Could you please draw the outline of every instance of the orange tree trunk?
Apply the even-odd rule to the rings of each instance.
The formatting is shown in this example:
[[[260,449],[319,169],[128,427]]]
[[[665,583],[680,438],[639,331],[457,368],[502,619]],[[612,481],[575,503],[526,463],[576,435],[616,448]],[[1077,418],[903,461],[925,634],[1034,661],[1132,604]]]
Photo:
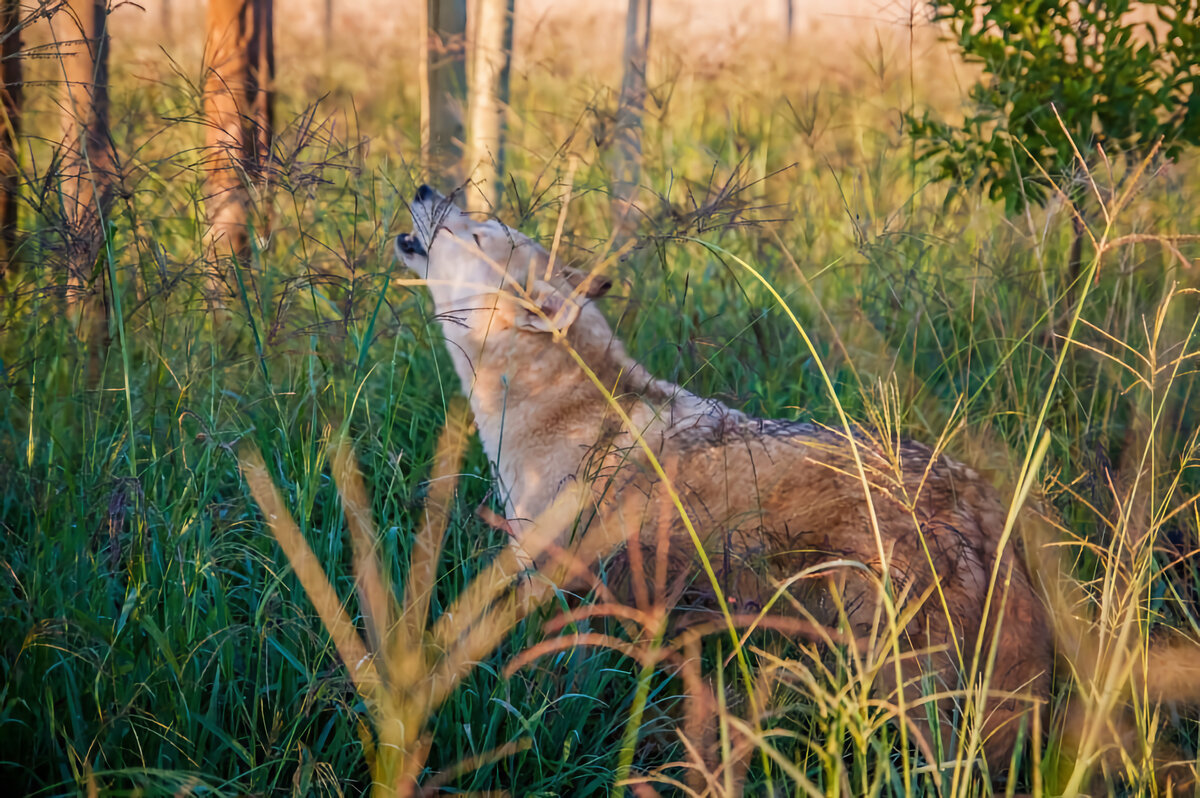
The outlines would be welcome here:
[[[218,294],[228,294],[232,288],[226,281],[228,259],[233,258],[244,265],[250,257],[251,189],[261,188],[269,155],[272,130],[271,84],[273,77],[273,0],[209,0],[206,25],[204,105],[207,144],[205,197],[207,222],[206,244],[214,265],[210,287]]]
[[[18,215],[19,167],[19,147],[21,128],[22,80],[20,6],[19,0],[2,0],[0,7],[0,34],[3,38],[0,44],[3,84],[0,88],[0,276],[13,267]]]

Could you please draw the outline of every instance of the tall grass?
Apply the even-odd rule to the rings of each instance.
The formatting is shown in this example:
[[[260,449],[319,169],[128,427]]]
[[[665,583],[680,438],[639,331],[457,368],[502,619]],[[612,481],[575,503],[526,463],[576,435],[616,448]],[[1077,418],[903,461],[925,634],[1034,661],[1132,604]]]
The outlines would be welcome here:
[[[316,102],[310,68],[280,87],[284,118],[271,180],[262,197],[274,221],[231,291],[231,323],[216,324],[206,310],[196,67],[122,56],[114,40],[114,128],[124,176],[110,231],[122,343],[108,350],[99,384],[87,381],[87,350],[63,319],[50,135],[53,110],[48,92],[30,92],[30,139],[22,266],[3,286],[0,359],[0,760],[4,783],[30,793],[364,793],[378,774],[377,704],[355,679],[360,657],[340,649],[352,624],[379,650],[392,627],[368,610],[419,592],[435,627],[506,552],[506,535],[474,511],[498,508],[482,451],[469,441],[451,501],[431,479],[438,435],[458,386],[424,295],[396,284],[389,237],[409,225],[403,202],[417,184],[415,103],[399,57],[370,66],[378,81]],[[1112,220],[1095,234],[1094,274],[1073,329],[1062,325],[1070,221],[1059,206],[1009,219],[969,186],[931,186],[893,125],[896,109],[946,96],[938,75],[922,61],[896,70],[903,40],[851,47],[837,71],[806,59],[802,46],[783,60],[732,47],[723,70],[663,55],[645,121],[644,236],[618,267],[626,288],[603,306],[632,352],[656,374],[759,415],[834,421],[839,414],[930,443],[986,472],[1010,496],[1030,485],[1057,530],[1048,572],[1062,562],[1082,583],[1060,606],[1064,638],[1096,642],[1063,670],[1050,729],[1033,729],[1004,788],[1009,793],[1086,789],[1120,718],[1136,731],[1100,778],[1134,795],[1156,789],[1146,758],[1162,740],[1193,757],[1199,732],[1193,712],[1130,693],[1148,644],[1174,631],[1200,637],[1197,242],[1197,176],[1193,161],[1094,177]],[[783,626],[744,639],[750,682],[718,627],[664,636],[660,618],[579,602],[568,589],[497,633],[406,731],[411,779],[470,792],[606,795],[628,774],[630,790],[827,793],[978,795],[992,790],[957,738],[910,744],[894,709],[872,692],[875,660],[843,639],[819,645]],[[562,256],[587,262],[610,236],[602,135],[613,98],[598,77],[556,78],[557,61],[530,58],[514,84],[505,219],[550,242],[568,172],[574,190],[562,233]],[[250,444],[265,454],[253,486],[272,482],[345,612],[332,636],[301,570],[268,533],[237,463]],[[346,430],[366,481],[346,514],[337,492],[348,470],[329,464],[330,430]],[[364,589],[360,513],[374,519],[375,588]],[[446,500],[444,546],[430,549],[423,511]],[[1020,467],[1045,442],[1041,469]]]

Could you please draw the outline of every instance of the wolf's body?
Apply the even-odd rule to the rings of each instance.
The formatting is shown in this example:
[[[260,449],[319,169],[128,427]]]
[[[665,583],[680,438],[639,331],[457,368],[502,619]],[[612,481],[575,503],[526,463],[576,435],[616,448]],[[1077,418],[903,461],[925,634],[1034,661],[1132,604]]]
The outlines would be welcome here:
[[[953,704],[985,681],[989,698],[975,704],[985,751],[994,773],[1007,768],[1022,718],[1046,705],[1054,653],[1046,613],[1013,543],[1000,547],[1007,512],[994,489],[969,468],[910,441],[878,441],[860,430],[849,436],[818,425],[756,419],[654,377],[629,357],[592,299],[608,289],[607,281],[551,265],[545,249],[496,221],[474,222],[441,196],[423,186],[412,206],[415,233],[397,238],[397,252],[429,285],[453,360],[473,409],[482,442],[506,494],[508,519],[518,539],[567,483],[584,482],[594,492],[587,522],[622,543],[640,539],[649,571],[665,536],[671,546],[668,585],[683,571],[692,576],[692,598],[709,589],[682,521],[643,448],[643,442],[666,469],[731,601],[756,609],[772,599],[781,583],[798,574],[774,606],[863,640],[886,622],[879,606],[888,594],[905,623],[900,633],[900,670],[910,719],[927,717],[913,702],[936,691],[939,722],[950,730]],[[880,668],[876,688],[885,700],[898,701],[894,660]],[[606,386],[641,436],[640,443],[595,384]],[[981,656],[971,674],[978,640]]]

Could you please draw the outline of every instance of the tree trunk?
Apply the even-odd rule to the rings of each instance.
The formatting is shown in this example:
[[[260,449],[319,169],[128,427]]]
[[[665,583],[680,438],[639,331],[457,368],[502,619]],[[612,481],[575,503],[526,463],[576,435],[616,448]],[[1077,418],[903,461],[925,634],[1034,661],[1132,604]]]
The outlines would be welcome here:
[[[789,42],[792,40],[794,33],[795,9],[794,0],[785,0],[785,41]]]
[[[97,379],[99,359],[107,343],[108,333],[104,267],[97,266],[105,238],[104,224],[111,204],[115,159],[108,128],[108,42],[105,0],[71,0],[52,17],[54,36],[59,45],[63,76],[62,109],[62,174],[61,192],[65,239],[68,314],[91,349],[90,378]]]
[[[173,0],[160,0],[161,4],[161,28],[162,44],[169,50],[173,48],[174,42],[174,29]]]
[[[624,46],[624,72],[615,123],[613,163],[612,211],[614,220],[614,240],[618,247],[635,233],[638,221],[635,203],[640,180],[642,157],[642,116],[646,95],[646,73],[652,0],[629,0],[628,5]]]
[[[229,258],[246,265],[251,257],[250,243],[252,188],[261,188],[267,172],[273,124],[272,87],[274,70],[273,45],[273,0],[208,0],[205,58],[204,110],[206,119],[207,171],[205,193],[208,229],[205,244],[214,263],[209,289],[217,295],[230,293],[232,287],[226,283]],[[259,232],[264,232],[268,220],[264,214],[258,221]]]
[[[421,115],[421,147],[423,164],[431,184],[447,192],[457,189],[462,181],[463,107],[465,103],[465,48],[466,0],[428,0],[425,6],[427,35],[423,39]]]
[[[0,57],[2,63],[3,84],[0,88],[0,181],[0,277],[15,268],[14,263],[18,214],[19,168],[22,92],[21,25],[20,0],[3,0],[0,9],[0,26],[3,38],[0,42]]]
[[[467,191],[466,204],[469,211],[495,212],[503,186],[503,142],[512,42],[513,0],[475,0],[473,10],[472,72],[470,81],[467,125],[468,145],[466,165],[468,178],[473,184]]]
[[[327,59],[331,58],[333,45],[334,7],[334,0],[324,0],[323,8],[324,24],[324,45],[325,55]]]

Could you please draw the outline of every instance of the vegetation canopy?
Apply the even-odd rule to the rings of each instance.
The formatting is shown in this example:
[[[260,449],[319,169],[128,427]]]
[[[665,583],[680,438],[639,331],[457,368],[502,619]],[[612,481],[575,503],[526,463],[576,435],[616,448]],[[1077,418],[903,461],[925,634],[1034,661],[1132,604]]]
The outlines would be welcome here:
[[[1200,7],[1196,0],[1115,0],[1111,2],[1060,2],[1056,0],[954,0],[930,3],[933,20],[947,27],[967,63],[977,65],[983,76],[967,90],[967,106],[960,121],[948,121],[927,109],[908,116],[909,131],[918,142],[919,157],[935,164],[934,176],[962,185],[979,183],[991,198],[1003,201],[1008,212],[1022,211],[1027,203],[1039,205],[1059,189],[1075,203],[1091,191],[1084,174],[1108,159],[1119,158],[1135,164],[1157,147],[1161,156],[1172,159],[1200,140]]]

